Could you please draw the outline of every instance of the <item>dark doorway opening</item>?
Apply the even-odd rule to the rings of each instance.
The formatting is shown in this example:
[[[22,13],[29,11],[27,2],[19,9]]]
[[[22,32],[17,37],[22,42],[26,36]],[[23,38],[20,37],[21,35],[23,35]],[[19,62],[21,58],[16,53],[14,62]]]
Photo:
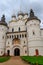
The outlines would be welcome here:
[[[36,52],[36,56],[40,55],[39,54],[39,52],[37,48],[35,51]]]
[[[14,51],[14,56],[20,56],[20,49],[16,48]]]
[[[10,56],[10,50],[7,50],[7,55]]]

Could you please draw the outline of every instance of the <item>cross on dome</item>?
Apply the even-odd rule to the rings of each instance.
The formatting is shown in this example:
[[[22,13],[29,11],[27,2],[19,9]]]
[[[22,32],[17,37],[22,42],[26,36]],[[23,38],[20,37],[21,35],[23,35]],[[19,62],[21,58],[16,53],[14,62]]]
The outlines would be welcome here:
[[[32,9],[30,9],[30,17],[34,17],[34,13]]]

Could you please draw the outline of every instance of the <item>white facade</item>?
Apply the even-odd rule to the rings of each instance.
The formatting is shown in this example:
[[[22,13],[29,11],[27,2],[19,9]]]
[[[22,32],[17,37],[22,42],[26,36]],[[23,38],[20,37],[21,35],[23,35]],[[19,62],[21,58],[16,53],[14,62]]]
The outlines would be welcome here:
[[[43,29],[40,29],[40,21],[34,14],[33,10],[30,10],[30,15],[29,17],[27,13],[23,14],[22,12],[19,13],[17,19],[15,15],[13,16],[11,21],[8,23],[8,27],[2,24],[2,26],[0,23],[0,56],[3,56],[5,53],[5,55],[16,56],[24,56],[31,55],[29,56],[39,55],[43,55]]]

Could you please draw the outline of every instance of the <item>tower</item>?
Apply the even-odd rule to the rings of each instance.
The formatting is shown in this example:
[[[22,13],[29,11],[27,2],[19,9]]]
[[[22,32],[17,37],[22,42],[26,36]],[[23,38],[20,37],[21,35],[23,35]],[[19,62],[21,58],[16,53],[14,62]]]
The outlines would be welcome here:
[[[3,56],[5,53],[5,49],[6,41],[6,37],[7,27],[7,23],[5,21],[5,16],[4,14],[1,18],[0,25],[0,56]]]
[[[32,56],[35,55],[42,55],[43,52],[42,51],[43,48],[42,47],[43,45],[41,41],[40,30],[40,23],[41,21],[37,18],[39,17],[36,17],[32,9],[30,11],[30,15],[26,23],[27,31],[28,44],[28,48],[29,52],[28,50],[28,55]]]

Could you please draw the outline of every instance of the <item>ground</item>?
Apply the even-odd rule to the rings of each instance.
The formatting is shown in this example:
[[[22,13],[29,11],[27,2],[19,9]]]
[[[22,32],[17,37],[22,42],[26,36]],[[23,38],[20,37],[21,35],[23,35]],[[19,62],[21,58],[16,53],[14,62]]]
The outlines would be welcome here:
[[[11,59],[3,63],[0,63],[0,65],[30,65],[24,61],[19,57],[11,57]]]

